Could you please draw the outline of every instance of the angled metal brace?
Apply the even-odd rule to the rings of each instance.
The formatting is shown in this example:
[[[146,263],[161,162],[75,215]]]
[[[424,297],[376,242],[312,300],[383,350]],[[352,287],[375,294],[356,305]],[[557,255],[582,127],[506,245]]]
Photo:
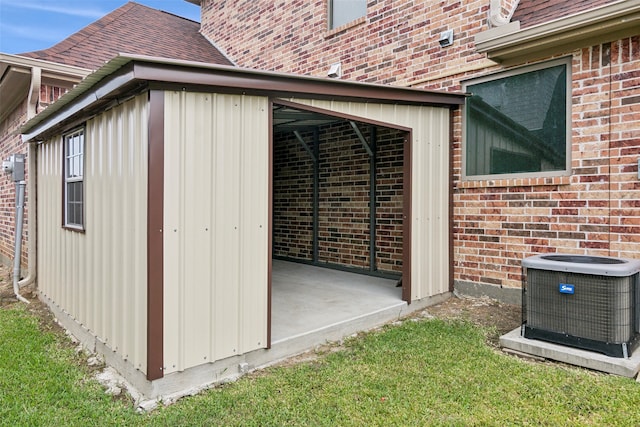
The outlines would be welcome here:
[[[299,142],[311,157],[314,162],[317,162],[317,158],[312,150],[304,140],[301,135],[297,130],[293,131],[293,132]]]
[[[351,125],[362,144],[362,145],[365,149],[370,157],[372,157],[373,153],[368,143],[359,129],[357,125],[354,121],[349,121],[350,125]]]

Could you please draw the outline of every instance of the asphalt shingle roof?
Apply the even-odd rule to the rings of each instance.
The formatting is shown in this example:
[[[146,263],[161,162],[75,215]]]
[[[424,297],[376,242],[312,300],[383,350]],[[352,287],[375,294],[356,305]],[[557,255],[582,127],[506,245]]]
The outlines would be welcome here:
[[[565,0],[521,0],[518,5],[512,17],[511,21],[520,21],[521,28],[525,28],[557,19],[615,2],[617,0],[573,0],[569,1]]]
[[[228,59],[199,32],[200,23],[133,2],[129,2],[48,49],[18,54],[22,56],[95,70],[120,53],[124,53],[203,62],[224,65],[233,65]]]

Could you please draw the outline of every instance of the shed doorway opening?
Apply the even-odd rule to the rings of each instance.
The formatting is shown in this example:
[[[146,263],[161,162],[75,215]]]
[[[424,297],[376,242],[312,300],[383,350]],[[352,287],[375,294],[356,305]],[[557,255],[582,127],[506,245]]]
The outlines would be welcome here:
[[[402,280],[409,240],[407,235],[405,181],[410,176],[405,165],[408,160],[406,149],[410,136],[406,130],[284,101],[273,101],[272,156],[272,316],[274,341],[281,336],[279,316],[283,310],[289,312],[295,306],[310,304],[310,309],[296,315],[320,316],[329,322],[332,314],[348,313],[354,310],[378,310],[387,303],[396,304],[410,296],[410,280]],[[281,298],[284,292],[291,294],[286,298]]]

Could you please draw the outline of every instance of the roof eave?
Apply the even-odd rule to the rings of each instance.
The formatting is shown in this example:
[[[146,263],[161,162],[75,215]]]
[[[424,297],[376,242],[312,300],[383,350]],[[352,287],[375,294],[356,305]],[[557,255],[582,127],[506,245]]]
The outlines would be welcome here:
[[[46,109],[25,123],[20,129],[23,142],[29,142],[55,128],[84,110],[85,111],[93,105],[111,98],[125,85],[133,83],[135,79],[133,67],[124,67],[125,63],[111,61],[104,67],[82,80],[77,86]]]
[[[295,96],[340,99],[357,99],[363,102],[371,101],[428,105],[455,106],[463,104],[465,96],[459,93],[440,92],[392,86],[385,86],[262,71],[187,61],[131,55],[120,55],[107,63],[104,67],[87,77],[59,100],[25,124],[21,129],[23,142],[38,140],[82,112],[95,111],[95,106],[115,101],[121,96],[128,96],[130,88],[151,85],[163,87],[180,87],[211,90],[220,89],[236,93],[259,94],[276,97]]]
[[[567,52],[582,47],[616,40],[621,38],[637,35],[640,27],[640,0],[624,0],[601,7],[520,30],[518,25],[514,25],[506,31],[489,30],[477,35],[475,41],[476,51],[480,53],[486,53],[488,58],[497,62],[507,63],[518,62],[523,59],[531,60]]]
[[[2,53],[0,51],[0,64],[4,64],[14,66],[19,66],[27,68],[37,67],[42,69],[42,71],[63,76],[74,77],[81,79],[91,73],[92,70],[39,59],[18,55]]]

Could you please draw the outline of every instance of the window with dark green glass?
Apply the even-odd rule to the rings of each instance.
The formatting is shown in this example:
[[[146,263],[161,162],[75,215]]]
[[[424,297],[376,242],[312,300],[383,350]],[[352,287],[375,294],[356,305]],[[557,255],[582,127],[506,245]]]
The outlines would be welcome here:
[[[570,120],[570,60],[560,60],[549,63],[537,65],[468,82],[464,87],[470,95],[466,103],[464,161],[466,177],[520,174],[551,174],[569,171],[568,148],[571,139],[568,127]]]

